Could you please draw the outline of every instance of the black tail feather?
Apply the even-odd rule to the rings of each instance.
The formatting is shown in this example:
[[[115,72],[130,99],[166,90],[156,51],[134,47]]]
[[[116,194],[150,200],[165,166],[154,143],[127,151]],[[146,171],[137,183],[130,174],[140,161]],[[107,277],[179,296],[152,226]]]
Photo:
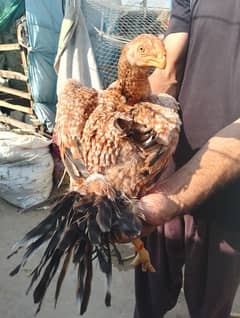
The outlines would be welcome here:
[[[56,226],[56,224],[57,220],[55,216],[50,214],[50,215],[46,217],[46,218],[24,236],[22,240],[18,241],[13,247],[13,252],[7,257],[9,258],[13,255],[17,253],[21,248],[27,244],[29,245],[30,244],[38,239],[42,237],[43,233],[49,233],[50,236],[52,232]]]
[[[92,253],[92,246],[90,242],[89,241],[86,245],[86,253],[84,259],[84,264],[86,275],[85,273],[84,286],[83,291],[81,304],[80,309],[80,315],[82,315],[86,312],[90,297],[91,291],[91,286],[93,274],[92,261],[91,257]]]
[[[33,229],[26,233],[22,240],[18,241],[13,247],[13,252],[7,257],[9,258],[13,255],[17,253],[21,248],[27,244],[27,246],[38,239],[43,235],[47,233],[49,237],[51,236],[55,229],[57,224],[58,219],[62,217],[64,215],[68,215],[70,210],[71,210],[74,202],[80,195],[76,192],[71,192],[65,196],[55,204],[51,211],[51,214],[50,214],[41,222],[35,227]]]
[[[52,256],[53,255],[57,245],[63,232],[64,224],[63,222],[55,232],[50,240],[50,241],[39,263],[35,269],[33,270],[31,274],[32,278],[29,286],[26,292],[27,295],[31,289],[33,285],[40,275],[42,270],[46,264]]]
[[[110,201],[107,197],[103,197],[97,205],[98,211],[96,217],[96,218],[98,225],[103,233],[112,231],[111,230],[112,222],[113,210],[113,206],[112,201]]]
[[[88,237],[92,244],[96,245],[101,243],[101,239],[102,233],[98,224],[96,220],[96,215],[97,213],[93,211],[94,212],[90,214],[87,223],[88,233]]]
[[[53,257],[48,265],[45,270],[40,281],[36,287],[33,293],[34,304],[35,303],[42,303],[43,298],[45,294],[46,290],[50,283],[53,277],[56,272],[60,262],[60,259],[62,255],[62,251],[57,250],[54,254]]]
[[[48,240],[50,235],[48,233],[44,235],[43,235],[38,239],[32,243],[28,246],[26,251],[25,254],[24,254],[20,264],[10,273],[10,276],[15,276],[19,271],[25,264],[30,256],[32,254],[47,240]]]
[[[64,279],[67,272],[68,267],[71,259],[72,254],[73,246],[71,246],[66,253],[66,254],[61,271],[59,275],[56,287],[55,296],[55,307],[56,307],[58,299],[60,292],[61,287]]]
[[[93,274],[93,260],[95,256],[98,260],[101,271],[106,275],[107,287],[105,298],[106,307],[111,305],[111,296],[112,264],[110,246],[112,237],[123,233],[131,238],[134,237],[140,233],[140,222],[136,216],[132,213],[132,207],[129,200],[120,193],[116,192],[116,198],[112,201],[106,197],[100,197],[92,194],[88,196],[82,196],[77,192],[71,192],[57,202],[48,216],[34,228],[25,235],[23,239],[16,244],[13,252],[9,257],[15,254],[25,245],[26,250],[19,265],[9,275],[15,276],[26,263],[29,257],[47,241],[49,242],[41,258],[39,263],[31,273],[31,281],[27,290],[27,294],[36,282],[37,284],[33,292],[34,303],[38,304],[36,315],[40,310],[46,292],[62,261],[62,266],[57,281],[55,293],[55,307],[58,301],[61,288],[71,260],[73,264],[78,265],[78,275],[76,295],[80,305],[80,315],[84,314],[87,309],[91,292],[91,286]]]
[[[14,276],[20,271],[21,267],[21,263],[15,267],[9,274],[10,276]]]
[[[78,280],[76,293],[76,297],[78,302],[80,306],[80,312],[81,310],[81,306],[83,298],[84,290],[84,280],[86,268],[85,267],[84,261],[83,259],[79,261],[78,270]]]
[[[67,249],[72,247],[75,243],[78,238],[78,232],[76,231],[76,227],[73,225],[74,228],[72,230],[71,228],[65,232],[63,237],[59,243],[48,265],[47,266],[39,283],[35,289],[33,295],[34,299],[34,303],[41,303],[45,294],[47,288],[51,282],[57,270],[62,256]]]
[[[112,270],[112,265],[110,247],[107,243],[105,248],[96,248],[100,267],[103,273],[105,273],[107,281],[107,289],[105,297],[105,305],[109,307],[111,304],[111,290]]]

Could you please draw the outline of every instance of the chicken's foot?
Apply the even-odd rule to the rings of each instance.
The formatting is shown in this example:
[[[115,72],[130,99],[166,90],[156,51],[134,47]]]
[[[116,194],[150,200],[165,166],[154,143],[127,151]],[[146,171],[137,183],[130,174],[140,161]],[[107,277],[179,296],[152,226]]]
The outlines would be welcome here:
[[[135,267],[141,264],[142,270],[143,272],[147,272],[147,271],[151,272],[155,272],[156,271],[151,263],[149,252],[145,249],[144,244],[144,242],[139,238],[132,240],[132,242],[134,246],[137,253],[137,255],[136,256],[131,264],[132,267]]]

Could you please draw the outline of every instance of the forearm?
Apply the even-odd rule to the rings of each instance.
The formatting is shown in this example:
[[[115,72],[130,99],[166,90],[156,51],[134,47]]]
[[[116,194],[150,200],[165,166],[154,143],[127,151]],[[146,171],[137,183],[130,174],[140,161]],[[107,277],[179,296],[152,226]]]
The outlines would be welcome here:
[[[188,33],[184,32],[180,32],[178,33],[174,33],[170,34],[165,38],[164,43],[166,48],[167,54],[167,61],[166,68],[163,70],[156,69],[154,73],[149,77],[149,81],[151,86],[152,93],[157,94],[164,92],[168,93],[176,97],[177,85],[180,81],[182,76],[185,57],[187,49],[188,37]]]
[[[188,211],[193,207],[199,204],[208,198],[212,193],[216,191],[221,187],[232,181],[236,178],[240,178],[240,118],[237,121],[223,129],[212,138],[208,142],[189,162],[170,177],[160,188],[164,189],[167,193],[169,198],[178,203],[180,206],[178,213]]]
[[[177,33],[168,34],[164,40],[164,42],[167,52],[167,58],[166,73],[172,74],[170,73],[174,72],[174,74],[176,70],[182,63],[185,58],[187,50],[188,40],[188,33],[184,32],[181,32]]]
[[[182,77],[186,53],[187,51],[188,37],[190,25],[191,15],[191,9],[190,0],[174,0],[173,3],[170,20],[164,41],[167,53],[167,64],[165,70],[157,70],[149,77],[152,93],[157,94],[163,92],[168,93],[176,97],[178,90]]]

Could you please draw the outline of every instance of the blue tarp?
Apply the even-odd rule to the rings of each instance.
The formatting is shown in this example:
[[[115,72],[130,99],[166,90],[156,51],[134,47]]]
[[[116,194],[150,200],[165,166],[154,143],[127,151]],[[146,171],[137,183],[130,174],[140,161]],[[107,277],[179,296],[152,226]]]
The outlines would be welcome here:
[[[38,118],[42,124],[46,125],[50,132],[53,128],[57,103],[56,88],[57,76],[53,66],[58,46],[59,35],[63,18],[63,0],[53,0],[55,1],[43,0],[39,1],[33,0],[25,0],[27,25],[29,34],[29,59],[28,63],[29,77],[31,92],[34,102],[34,110]]]
[[[17,19],[24,14],[25,8],[25,1],[23,0],[0,0],[0,31],[2,32],[6,32],[16,20]]]

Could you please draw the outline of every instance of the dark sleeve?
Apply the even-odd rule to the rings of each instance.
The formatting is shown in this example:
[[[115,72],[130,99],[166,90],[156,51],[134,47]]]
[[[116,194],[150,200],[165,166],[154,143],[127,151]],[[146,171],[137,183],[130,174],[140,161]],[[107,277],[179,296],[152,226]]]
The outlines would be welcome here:
[[[189,31],[190,19],[191,12],[190,7],[190,1],[192,0],[173,0],[173,4],[171,14],[169,25],[168,30],[167,28],[166,35],[167,35],[171,33],[183,32],[187,32]]]

